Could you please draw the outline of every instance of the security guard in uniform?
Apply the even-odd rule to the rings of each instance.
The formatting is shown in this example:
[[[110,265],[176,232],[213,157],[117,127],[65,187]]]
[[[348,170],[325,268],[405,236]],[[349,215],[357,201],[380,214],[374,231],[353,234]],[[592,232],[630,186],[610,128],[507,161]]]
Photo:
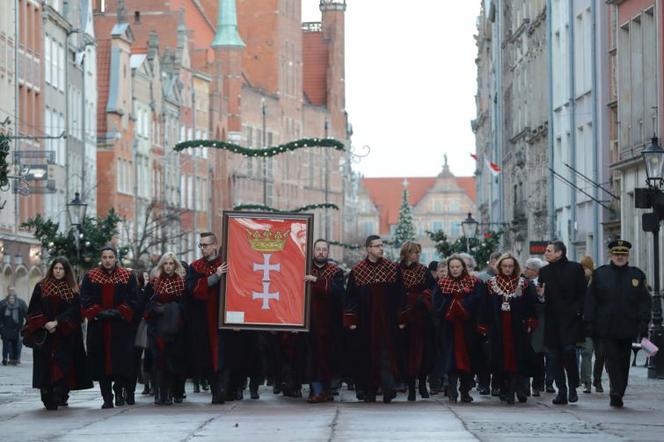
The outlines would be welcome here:
[[[623,406],[623,396],[628,383],[628,374],[630,366],[631,345],[635,338],[647,336],[651,312],[651,298],[647,288],[645,275],[639,268],[628,265],[629,253],[632,246],[627,240],[615,240],[609,243],[610,264],[599,267],[595,270],[585,300],[584,319],[588,333],[599,341],[605,350],[606,359],[605,363],[610,382],[610,406],[619,408]]]

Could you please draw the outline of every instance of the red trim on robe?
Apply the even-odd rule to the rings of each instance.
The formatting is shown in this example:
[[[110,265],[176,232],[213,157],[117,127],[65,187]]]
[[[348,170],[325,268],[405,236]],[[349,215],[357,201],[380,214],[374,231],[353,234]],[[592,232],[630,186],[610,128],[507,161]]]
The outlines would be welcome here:
[[[459,319],[453,320],[454,338],[454,351],[457,370],[464,372],[470,372],[470,361],[465,340],[464,321]]]
[[[512,318],[511,311],[501,311],[502,334],[503,348],[503,370],[507,373],[517,373],[518,369],[517,368],[516,357],[514,347],[514,340],[512,328]]]
[[[193,298],[203,301],[208,301],[210,296],[208,284],[207,280],[207,276],[202,276],[197,282],[193,290]]]
[[[353,312],[344,312],[343,317],[343,326],[344,328],[348,328],[352,326],[357,326],[358,322],[357,314]]]
[[[97,304],[93,304],[93,305],[87,308],[81,309],[81,312],[84,317],[90,321],[91,320],[95,317],[103,310],[101,306]]]
[[[133,317],[134,313],[133,309],[126,304],[123,303],[117,307],[117,309],[123,317],[125,321],[130,322]]]
[[[44,327],[48,320],[44,314],[40,314],[36,315],[32,315],[27,318],[27,324],[29,332],[34,332],[39,329]]]
[[[104,369],[106,375],[111,375],[113,370],[112,369],[112,328],[110,320],[104,320],[103,327],[103,341],[105,362]],[[101,308],[105,310],[112,309],[114,305],[115,285],[111,283],[101,285],[101,297],[102,303]]]

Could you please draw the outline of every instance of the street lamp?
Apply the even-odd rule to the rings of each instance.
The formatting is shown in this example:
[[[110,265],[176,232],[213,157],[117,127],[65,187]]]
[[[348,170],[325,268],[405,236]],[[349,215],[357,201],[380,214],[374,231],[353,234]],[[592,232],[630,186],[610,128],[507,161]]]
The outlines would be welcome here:
[[[649,332],[649,339],[661,349],[664,345],[664,336],[660,284],[659,237],[660,224],[664,216],[664,193],[662,189],[664,182],[664,151],[658,141],[657,137],[653,136],[651,144],[642,151],[642,156],[645,163],[647,179],[647,189],[636,189],[636,208],[652,208],[653,212],[643,214],[643,230],[652,232],[653,236],[654,270],[654,282],[652,299],[653,303],[652,310],[651,326]],[[648,371],[648,378],[664,378],[664,352],[658,352],[657,354],[649,358]]]
[[[519,257],[520,256],[523,249],[523,239],[521,235],[520,234],[515,237],[514,244],[514,246],[517,257]]]
[[[466,249],[467,253],[470,253],[470,249],[469,240],[477,237],[479,223],[472,216],[470,212],[469,212],[467,217],[461,224],[463,234],[466,240]]]
[[[71,227],[76,227],[76,232],[74,236],[77,253],[77,266],[80,266],[80,239],[82,227],[84,221],[87,208],[87,204],[80,199],[80,193],[76,192],[73,200],[66,205]]]

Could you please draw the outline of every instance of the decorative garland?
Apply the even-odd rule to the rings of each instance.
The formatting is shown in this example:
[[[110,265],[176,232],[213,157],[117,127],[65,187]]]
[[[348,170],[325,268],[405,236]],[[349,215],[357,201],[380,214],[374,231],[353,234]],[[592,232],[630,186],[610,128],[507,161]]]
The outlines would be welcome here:
[[[10,145],[8,136],[0,133],[0,187],[6,186],[9,182],[8,174],[9,175],[7,159],[6,158],[9,153],[10,149]]]
[[[362,246],[361,246],[357,244],[349,244],[331,240],[330,241],[329,239],[328,244],[342,247],[346,249],[355,250],[361,249]]]
[[[179,143],[174,146],[174,150],[179,152],[188,148],[200,148],[204,147],[222,149],[249,157],[271,157],[285,152],[292,151],[303,148],[316,147],[329,147],[341,151],[345,150],[344,144],[336,139],[328,138],[305,138],[282,144],[268,147],[264,149],[258,148],[247,148],[230,142],[210,140],[192,140]]]
[[[234,207],[233,210],[238,210],[263,211],[277,213],[296,213],[305,212],[311,210],[318,209],[327,208],[335,210],[339,210],[339,207],[332,203],[320,203],[318,204],[312,204],[301,207],[296,209],[290,210],[282,210],[259,204],[245,204],[239,205]]]

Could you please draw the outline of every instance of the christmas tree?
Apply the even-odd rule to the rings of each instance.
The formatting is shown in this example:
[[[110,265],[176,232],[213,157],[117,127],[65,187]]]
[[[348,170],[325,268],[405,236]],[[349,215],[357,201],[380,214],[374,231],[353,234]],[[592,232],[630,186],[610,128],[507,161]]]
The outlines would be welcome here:
[[[405,180],[401,207],[395,233],[395,246],[399,247],[406,241],[415,241],[415,231],[411,209],[408,202],[408,197],[407,182]]]

